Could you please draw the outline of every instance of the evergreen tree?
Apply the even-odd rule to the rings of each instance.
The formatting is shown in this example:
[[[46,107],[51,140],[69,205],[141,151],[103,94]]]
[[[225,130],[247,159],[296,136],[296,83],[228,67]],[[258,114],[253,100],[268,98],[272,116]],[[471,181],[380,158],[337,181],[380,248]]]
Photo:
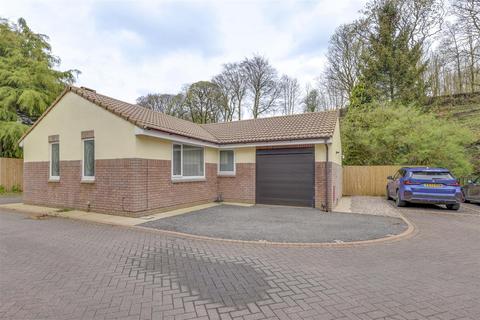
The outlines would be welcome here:
[[[412,41],[413,30],[411,26],[403,24],[401,7],[401,1],[395,0],[375,1],[370,9],[369,16],[371,23],[367,44],[362,55],[361,71],[363,84],[366,94],[376,100],[397,101],[405,103],[415,103],[420,104],[425,96],[426,86],[423,79],[427,63],[422,61],[423,53],[423,41]]]
[[[60,64],[60,59],[52,54],[50,45],[47,36],[34,33],[28,26],[24,19],[19,19],[16,24],[0,18],[0,157],[20,157],[21,153],[16,142],[25,131],[45,110],[54,100],[67,84],[73,83],[78,70],[58,71],[54,69]]]

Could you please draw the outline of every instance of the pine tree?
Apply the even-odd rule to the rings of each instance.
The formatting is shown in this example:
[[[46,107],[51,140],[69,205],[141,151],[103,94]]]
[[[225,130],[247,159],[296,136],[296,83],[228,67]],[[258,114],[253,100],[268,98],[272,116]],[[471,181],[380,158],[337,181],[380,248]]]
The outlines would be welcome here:
[[[363,64],[361,70],[363,85],[367,93],[375,100],[397,101],[405,103],[421,103],[425,95],[426,87],[423,78],[427,65],[426,61],[422,61],[423,51],[423,43],[411,41],[412,28],[401,24],[401,12],[399,8],[399,1],[393,0],[377,1],[371,9],[372,26],[368,38],[368,44],[362,55]]]

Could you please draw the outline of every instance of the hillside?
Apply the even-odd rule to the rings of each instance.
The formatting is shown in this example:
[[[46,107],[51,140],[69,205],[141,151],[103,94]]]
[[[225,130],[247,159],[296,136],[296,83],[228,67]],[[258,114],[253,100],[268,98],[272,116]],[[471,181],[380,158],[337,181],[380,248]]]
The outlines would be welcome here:
[[[447,119],[458,122],[462,125],[471,129],[474,131],[478,139],[476,145],[472,146],[471,151],[474,156],[476,171],[480,173],[480,92],[475,93],[461,94],[431,98],[426,107],[440,116]]]

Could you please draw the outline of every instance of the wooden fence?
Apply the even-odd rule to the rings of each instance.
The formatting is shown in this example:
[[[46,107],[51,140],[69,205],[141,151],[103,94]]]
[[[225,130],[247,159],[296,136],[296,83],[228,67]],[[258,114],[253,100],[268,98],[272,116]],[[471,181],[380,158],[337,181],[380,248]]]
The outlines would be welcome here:
[[[385,195],[387,176],[393,176],[398,169],[403,166],[390,165],[388,166],[343,166],[343,195],[359,195],[380,196]]]
[[[13,187],[20,187],[23,191],[23,159],[5,158],[0,158],[0,186],[4,187],[6,191],[11,191]]]

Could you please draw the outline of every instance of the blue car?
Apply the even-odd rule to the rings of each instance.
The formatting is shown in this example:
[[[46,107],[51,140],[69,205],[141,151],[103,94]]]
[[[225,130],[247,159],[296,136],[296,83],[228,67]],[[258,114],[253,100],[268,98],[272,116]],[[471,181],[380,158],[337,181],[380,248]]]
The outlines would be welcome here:
[[[397,207],[401,207],[405,206],[409,203],[442,204],[451,210],[458,210],[463,199],[461,187],[456,179],[447,169],[441,168],[417,167],[403,167],[397,171],[396,175],[387,177],[388,182],[386,189],[387,199],[394,199]]]

